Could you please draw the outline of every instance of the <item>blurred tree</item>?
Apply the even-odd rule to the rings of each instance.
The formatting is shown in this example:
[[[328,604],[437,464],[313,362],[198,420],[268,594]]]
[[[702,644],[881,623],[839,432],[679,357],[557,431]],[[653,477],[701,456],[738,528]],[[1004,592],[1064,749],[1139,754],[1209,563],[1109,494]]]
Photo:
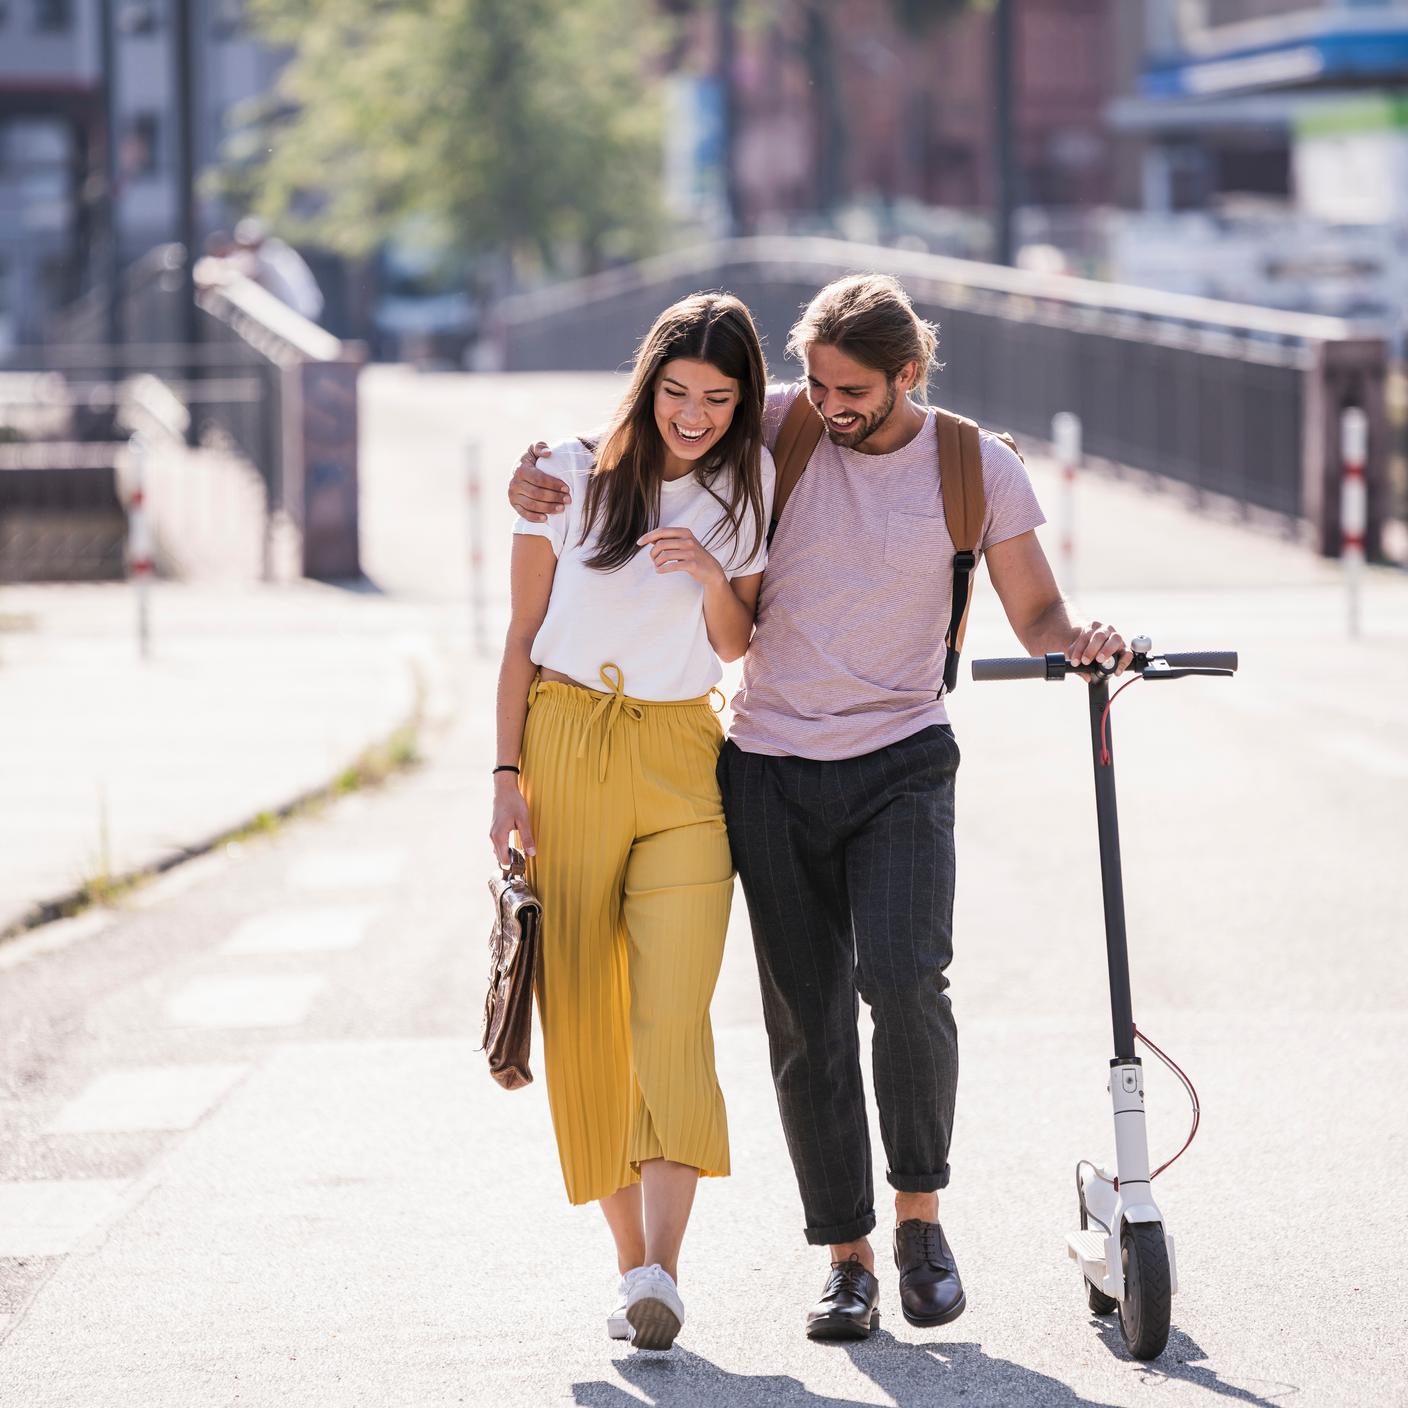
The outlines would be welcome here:
[[[220,185],[296,236],[354,257],[365,255],[411,222],[431,231],[446,248],[502,256],[510,270],[526,260],[554,270],[566,263],[595,268],[607,254],[634,255],[651,247],[659,229],[660,115],[647,78],[656,29],[648,0],[405,0],[250,0],[250,15],[263,38],[293,51],[271,101],[246,116],[246,130],[231,146]]]

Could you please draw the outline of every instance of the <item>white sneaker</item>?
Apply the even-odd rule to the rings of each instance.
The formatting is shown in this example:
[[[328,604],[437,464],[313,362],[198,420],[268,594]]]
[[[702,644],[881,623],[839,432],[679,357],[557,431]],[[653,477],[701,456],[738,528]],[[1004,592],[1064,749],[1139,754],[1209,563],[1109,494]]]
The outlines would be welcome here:
[[[627,1276],[622,1276],[619,1281],[612,1310],[607,1319],[608,1337],[613,1340],[628,1340],[631,1336],[631,1328],[626,1315],[627,1305]]]
[[[658,1263],[628,1271],[624,1280],[626,1291],[626,1318],[633,1330],[632,1341],[636,1348],[650,1350],[668,1350],[685,1322],[684,1306],[673,1278]]]

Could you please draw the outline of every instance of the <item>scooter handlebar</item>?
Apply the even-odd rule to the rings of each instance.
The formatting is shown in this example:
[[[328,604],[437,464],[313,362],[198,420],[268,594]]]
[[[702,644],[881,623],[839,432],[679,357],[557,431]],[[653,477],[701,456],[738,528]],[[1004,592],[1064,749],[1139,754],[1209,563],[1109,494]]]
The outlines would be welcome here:
[[[1077,671],[1060,652],[1040,657],[982,658],[971,663],[972,677],[975,681],[998,681],[1031,679],[1060,680]],[[1136,651],[1134,668],[1143,672],[1146,678],[1179,678],[1179,672],[1218,671],[1235,672],[1238,667],[1238,651],[1192,651],[1142,654]],[[1094,678],[1113,674],[1113,664],[1102,669],[1092,665],[1083,668]]]
[[[1047,663],[1045,657],[981,658],[972,662],[972,678],[976,681],[991,681],[1047,678]]]
[[[1158,657],[1166,661],[1170,668],[1212,668],[1236,671],[1238,667],[1238,651],[1194,651],[1192,652],[1168,652]]]

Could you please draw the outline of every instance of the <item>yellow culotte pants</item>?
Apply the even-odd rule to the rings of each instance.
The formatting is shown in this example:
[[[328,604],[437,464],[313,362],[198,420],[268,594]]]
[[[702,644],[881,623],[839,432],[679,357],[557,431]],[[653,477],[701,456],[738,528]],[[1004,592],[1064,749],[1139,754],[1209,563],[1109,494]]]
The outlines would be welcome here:
[[[543,960],[538,994],[548,1095],[568,1197],[574,1205],[597,1200],[639,1180],[639,1163],[661,1157],[719,1176],[730,1172],[725,1107],[715,1072],[709,1008],[719,972],[733,887],[732,866],[715,771],[723,734],[707,698],[668,704],[624,696],[620,671],[606,665],[601,675],[610,693],[539,679],[531,689],[520,765],[537,850],[527,874],[543,904]]]

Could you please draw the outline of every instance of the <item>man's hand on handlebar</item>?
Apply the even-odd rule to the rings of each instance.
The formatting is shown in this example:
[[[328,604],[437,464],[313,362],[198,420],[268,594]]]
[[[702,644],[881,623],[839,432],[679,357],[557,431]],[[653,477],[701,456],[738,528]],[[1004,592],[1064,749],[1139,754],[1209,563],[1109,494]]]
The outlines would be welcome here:
[[[536,466],[539,459],[548,458],[552,452],[544,442],[538,442],[526,449],[509,483],[508,496],[511,507],[525,519],[532,522],[546,522],[548,515],[562,512],[570,501],[571,495],[567,485],[561,479],[538,470]]]
[[[1113,662],[1113,674],[1120,676],[1133,660],[1133,655],[1123,638],[1115,628],[1096,621],[1083,628],[1065,652],[1066,657],[1073,667],[1087,666],[1094,663],[1107,668]]]

